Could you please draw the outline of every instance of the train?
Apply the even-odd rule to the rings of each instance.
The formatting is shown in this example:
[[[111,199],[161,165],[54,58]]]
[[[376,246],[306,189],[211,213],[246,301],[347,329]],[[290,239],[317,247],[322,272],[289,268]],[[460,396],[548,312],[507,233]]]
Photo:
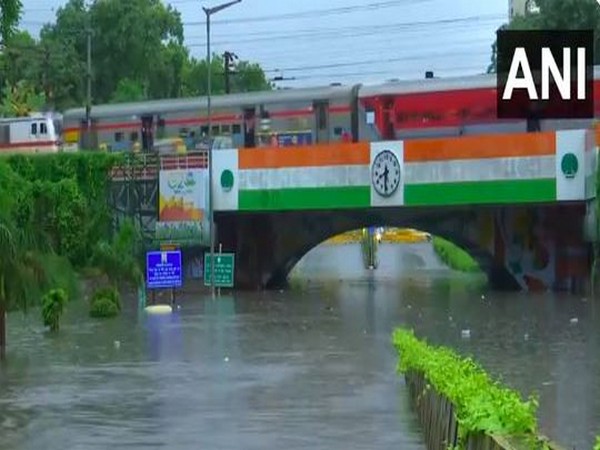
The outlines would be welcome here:
[[[36,113],[26,117],[6,118],[0,119],[0,153],[55,153],[61,150],[61,134],[62,120],[61,115]]]
[[[433,138],[480,134],[585,128],[591,126],[591,120],[540,120],[533,128],[530,120],[501,120],[497,118],[496,74],[484,74],[450,78],[427,77],[410,81],[390,81],[375,85],[336,85],[212,96],[210,123],[213,149],[297,146],[346,142]],[[206,97],[145,101],[116,104],[94,105],[91,109],[89,128],[85,108],[73,108],[64,112],[62,118],[61,150],[69,151],[103,149],[109,151],[136,151],[151,152],[175,139],[177,152],[208,148],[209,124]],[[600,115],[600,66],[596,66],[594,73],[596,115]]]

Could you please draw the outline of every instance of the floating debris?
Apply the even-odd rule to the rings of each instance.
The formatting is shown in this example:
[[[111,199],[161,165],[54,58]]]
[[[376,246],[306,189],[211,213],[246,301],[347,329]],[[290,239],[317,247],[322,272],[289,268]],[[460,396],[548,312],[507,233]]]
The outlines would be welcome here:
[[[578,318],[571,318],[570,321],[571,324],[577,324],[578,322]]]
[[[471,337],[471,331],[469,329],[465,329],[461,331],[461,337],[467,339]]]
[[[121,344],[120,341],[116,340],[115,342],[114,340],[114,347],[117,349],[119,349]]]

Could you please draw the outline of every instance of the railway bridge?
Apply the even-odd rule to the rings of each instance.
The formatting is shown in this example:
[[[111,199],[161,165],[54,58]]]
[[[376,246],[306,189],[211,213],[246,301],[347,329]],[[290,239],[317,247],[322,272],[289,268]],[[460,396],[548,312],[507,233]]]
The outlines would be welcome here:
[[[343,143],[298,147],[215,150],[213,170],[213,194],[217,239],[223,250],[236,253],[236,285],[241,288],[277,288],[286,284],[288,272],[309,250],[334,235],[366,226],[396,226],[417,228],[453,241],[471,253],[488,273],[491,281],[496,287],[530,290],[576,290],[589,278],[591,255],[586,224],[595,220],[591,206],[596,194],[597,145],[595,131],[583,129],[551,132],[484,135],[402,141]]]

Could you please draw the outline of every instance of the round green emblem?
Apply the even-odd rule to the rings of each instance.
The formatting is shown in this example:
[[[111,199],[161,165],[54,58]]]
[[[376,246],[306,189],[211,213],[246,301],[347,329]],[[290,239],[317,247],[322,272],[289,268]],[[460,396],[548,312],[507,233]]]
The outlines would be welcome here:
[[[563,156],[561,163],[561,169],[566,178],[570,179],[575,177],[578,171],[579,166],[577,156],[572,153],[568,153]]]
[[[222,187],[224,191],[229,192],[233,188],[234,182],[234,176],[231,170],[224,170],[221,174],[220,182]]]

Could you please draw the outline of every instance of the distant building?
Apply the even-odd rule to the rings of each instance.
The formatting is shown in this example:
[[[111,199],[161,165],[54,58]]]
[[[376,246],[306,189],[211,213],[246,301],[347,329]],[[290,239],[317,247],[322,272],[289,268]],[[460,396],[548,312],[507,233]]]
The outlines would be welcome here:
[[[539,8],[534,0],[509,0],[509,19],[511,20],[517,15],[524,15],[528,13],[535,13],[539,11]]]

